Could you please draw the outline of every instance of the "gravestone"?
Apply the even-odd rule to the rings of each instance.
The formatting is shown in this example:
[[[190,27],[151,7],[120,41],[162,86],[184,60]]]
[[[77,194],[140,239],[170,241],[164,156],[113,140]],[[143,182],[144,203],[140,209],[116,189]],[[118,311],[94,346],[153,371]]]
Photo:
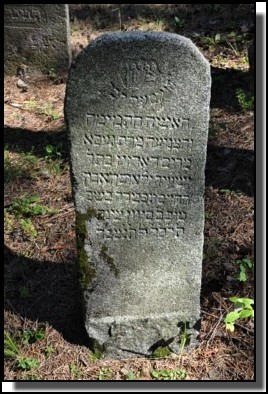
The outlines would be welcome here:
[[[107,358],[123,358],[149,355],[160,346],[168,346],[175,351],[179,350],[182,334],[187,334],[187,344],[196,344],[200,319],[200,295],[204,216],[204,173],[208,130],[210,91],[210,67],[204,57],[190,40],[175,34],[133,32],[107,34],[97,39],[78,55],[70,69],[65,100],[65,115],[71,147],[72,180],[76,209],[76,226],[81,285],[84,291],[86,329],[93,343],[100,346]]]
[[[28,66],[29,70],[36,71],[48,72],[52,70],[59,71],[68,69],[70,61],[70,50],[69,13],[67,4],[4,4],[4,61],[6,74],[15,74],[20,64],[24,64]]]

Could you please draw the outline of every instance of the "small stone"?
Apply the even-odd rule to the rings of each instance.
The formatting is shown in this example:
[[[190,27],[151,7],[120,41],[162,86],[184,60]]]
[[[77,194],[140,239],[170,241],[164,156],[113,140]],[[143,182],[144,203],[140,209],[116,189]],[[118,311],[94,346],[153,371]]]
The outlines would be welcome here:
[[[26,92],[28,89],[29,88],[27,84],[21,79],[20,78],[17,82],[17,87],[19,88],[24,92]]]

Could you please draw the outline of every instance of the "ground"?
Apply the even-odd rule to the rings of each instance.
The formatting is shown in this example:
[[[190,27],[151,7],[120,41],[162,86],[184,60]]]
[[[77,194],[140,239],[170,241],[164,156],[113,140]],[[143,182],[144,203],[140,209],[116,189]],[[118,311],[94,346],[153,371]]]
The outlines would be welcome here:
[[[254,380],[254,321],[249,317],[236,320],[234,331],[226,330],[225,316],[235,308],[229,297],[254,299],[254,247],[253,243],[254,195],[254,83],[249,68],[247,49],[254,37],[254,5],[224,4],[191,5],[181,4],[132,5],[94,5],[70,5],[70,14],[73,56],[101,33],[120,30],[153,30],[174,32],[191,38],[211,64],[212,78],[212,91],[208,151],[206,167],[205,212],[206,219],[201,301],[201,323],[200,346],[188,352],[166,356],[161,352],[152,359],[102,360],[101,354],[91,353],[83,322],[80,294],[75,267],[76,260],[75,219],[68,160],[68,146],[63,114],[63,107],[67,74],[56,75],[51,69],[46,75],[25,76],[26,89],[17,86],[18,76],[5,77],[5,157],[5,206],[4,210],[5,224],[5,380]]]

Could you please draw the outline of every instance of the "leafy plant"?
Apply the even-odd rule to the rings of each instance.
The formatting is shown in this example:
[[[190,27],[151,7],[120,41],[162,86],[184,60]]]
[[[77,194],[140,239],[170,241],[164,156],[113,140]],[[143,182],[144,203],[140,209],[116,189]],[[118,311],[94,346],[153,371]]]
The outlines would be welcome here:
[[[46,153],[45,160],[47,161],[49,170],[52,172],[56,173],[57,175],[61,175],[62,171],[61,166],[62,162],[61,158],[62,156],[61,149],[62,151],[62,146],[60,145],[55,145],[57,146],[51,145],[47,145],[45,148]]]
[[[156,371],[151,371],[150,376],[156,380],[185,380],[187,376],[185,370],[183,370],[177,369],[168,371],[170,370],[162,369],[164,370]]]
[[[210,37],[209,36],[205,37],[202,38],[202,42],[210,48],[217,44],[221,41],[221,36],[219,33],[214,36]]]
[[[45,159],[50,160],[58,159],[61,158],[62,154],[61,153],[61,145],[54,146],[52,145],[47,145],[45,148],[45,150],[47,154],[45,157]]]
[[[35,332],[30,330],[24,330],[22,334],[22,343],[25,345],[34,343],[39,340],[43,340],[45,337],[45,332],[44,330],[40,330]]]
[[[235,327],[234,326],[235,322],[239,319],[244,318],[254,318],[254,311],[252,307],[254,303],[254,299],[244,298],[232,297],[231,296],[230,301],[234,303],[234,311],[229,312],[225,318],[224,321],[226,325],[226,330],[233,332]]]
[[[16,360],[15,367],[18,369],[26,370],[30,370],[34,368],[37,368],[39,364],[37,360],[33,358],[24,357],[21,353],[21,352],[9,333],[5,331],[4,334],[5,339],[4,342],[4,356],[12,358]]]
[[[240,106],[243,111],[250,111],[254,110],[254,96],[253,96],[248,92],[247,92],[242,89],[237,89],[236,91],[236,95],[238,102]]]
[[[237,260],[236,263],[239,264],[240,271],[238,279],[243,282],[245,282],[247,279],[247,272],[250,271],[252,272],[254,267],[253,262],[249,259],[251,258],[245,258],[241,260]]]
[[[24,370],[30,370],[38,367],[39,365],[38,361],[36,359],[32,358],[26,358],[22,357],[24,358],[19,358],[16,363],[16,368]]]

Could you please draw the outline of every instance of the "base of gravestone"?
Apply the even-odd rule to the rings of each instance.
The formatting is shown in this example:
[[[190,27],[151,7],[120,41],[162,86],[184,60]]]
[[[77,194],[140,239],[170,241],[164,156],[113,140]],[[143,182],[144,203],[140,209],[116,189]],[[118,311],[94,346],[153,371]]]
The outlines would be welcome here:
[[[171,352],[179,354],[184,351],[199,346],[198,338],[200,327],[200,319],[192,317],[191,321],[179,320],[178,314],[167,314],[160,317],[150,317],[141,319],[124,317],[116,321],[112,318],[86,319],[86,328],[89,336],[92,336],[92,345],[93,349],[100,351],[106,359],[123,359],[137,357],[149,357],[153,355],[156,349],[160,347],[167,347]]]

